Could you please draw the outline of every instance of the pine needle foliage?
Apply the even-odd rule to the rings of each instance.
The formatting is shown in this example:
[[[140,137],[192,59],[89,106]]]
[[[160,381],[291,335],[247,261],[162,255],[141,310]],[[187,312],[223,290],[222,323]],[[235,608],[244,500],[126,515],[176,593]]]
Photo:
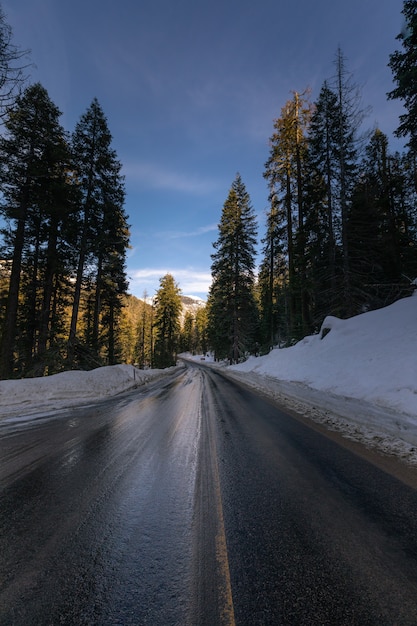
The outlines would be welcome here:
[[[389,66],[391,68],[396,86],[392,91],[387,94],[389,99],[401,99],[407,112],[400,115],[400,123],[396,131],[397,137],[408,137],[409,141],[408,146],[413,152],[417,151],[417,33],[417,0],[405,0],[402,12],[405,19],[405,23],[404,27],[397,37],[402,46],[402,50],[398,50],[390,55]]]
[[[180,315],[182,307],[180,295],[180,289],[171,274],[167,274],[160,279],[160,287],[156,293],[155,302],[155,340],[154,363],[157,368],[165,368],[176,364],[177,351],[179,346],[180,332]]]
[[[248,353],[256,351],[256,344],[258,337],[258,312],[254,294],[255,280],[254,272],[255,268],[257,225],[249,195],[242,181],[241,176],[237,174],[224,205],[219,226],[218,240],[213,244],[216,251],[212,254],[212,281],[208,301],[208,332],[209,342],[218,359],[228,358],[231,363],[237,363]]]

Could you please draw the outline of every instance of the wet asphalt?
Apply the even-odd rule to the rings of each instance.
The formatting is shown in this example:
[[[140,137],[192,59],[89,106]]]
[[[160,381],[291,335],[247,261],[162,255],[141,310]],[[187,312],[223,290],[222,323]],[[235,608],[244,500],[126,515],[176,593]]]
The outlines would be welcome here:
[[[20,420],[0,420],[0,625],[190,625],[197,626],[236,625],[417,625],[417,491],[300,421],[269,400],[205,367],[190,365],[171,376],[103,403]]]

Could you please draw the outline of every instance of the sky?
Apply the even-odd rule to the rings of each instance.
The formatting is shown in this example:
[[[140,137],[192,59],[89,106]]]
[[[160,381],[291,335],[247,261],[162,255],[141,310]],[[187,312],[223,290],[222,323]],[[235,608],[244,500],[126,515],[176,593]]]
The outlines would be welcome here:
[[[417,290],[413,296],[400,300],[389,306],[344,320],[328,316],[324,321],[320,333],[303,339],[293,347],[273,350],[266,356],[249,358],[245,363],[233,366],[215,363],[209,358],[205,357],[204,366],[221,367],[223,371],[266,393],[305,416],[352,439],[389,454],[393,454],[410,463],[417,464],[417,336],[415,330],[417,315]],[[9,429],[29,426],[34,419],[59,419],[60,414],[75,405],[89,403],[132,389],[158,377],[172,374],[173,368],[165,370],[139,370],[130,365],[102,367],[89,372],[70,371],[42,378],[0,381],[0,428],[4,433]],[[329,332],[322,338],[322,331],[325,327]]]
[[[386,99],[386,93],[394,88],[391,71],[387,66],[389,55],[401,46],[396,37],[403,27],[402,0],[250,0],[119,0],[71,0],[2,0],[2,5],[16,45],[30,50],[30,83],[40,82],[62,112],[61,123],[70,132],[96,97],[106,116],[117,155],[123,166],[131,238],[127,261],[129,292],[138,297],[153,296],[159,287],[159,279],[168,272],[172,274],[184,294],[206,298],[210,283],[211,256],[224,203],[237,172],[242,176],[258,221],[259,239],[264,236],[268,192],[263,175],[274,121],[294,92],[309,88],[314,102],[324,81],[334,78],[337,48],[341,49],[354,82],[361,88],[363,108],[371,107],[363,130],[379,127],[389,137],[392,149],[398,149],[393,136],[402,108],[400,102]]]

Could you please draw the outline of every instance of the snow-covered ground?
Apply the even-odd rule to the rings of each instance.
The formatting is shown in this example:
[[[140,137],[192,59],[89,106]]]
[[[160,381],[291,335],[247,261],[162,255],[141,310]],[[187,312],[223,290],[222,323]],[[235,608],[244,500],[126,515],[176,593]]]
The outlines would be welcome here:
[[[145,384],[160,377],[170,375],[175,368],[170,368],[162,370],[141,370],[129,365],[117,365],[98,368],[91,371],[68,371],[47,377],[0,381],[0,414],[1,418],[24,419],[37,413],[52,413],[82,404],[91,403],[104,399]]]
[[[304,415],[352,438],[417,464],[417,292],[411,297],[402,299],[390,306],[345,320],[329,317],[324,320],[320,333],[306,338],[291,348],[275,349],[267,356],[249,359],[244,363],[234,366],[213,363],[206,356],[204,364],[221,368],[228,375],[243,381],[284,402]],[[15,381],[0,381],[0,416],[11,419],[24,419],[38,412],[52,412],[82,403],[91,402],[126,391],[156,378],[170,374],[172,370],[139,370],[129,365],[119,365],[86,372],[71,371],[48,377]]]
[[[390,454],[394,454],[413,464],[417,464],[417,292],[411,297],[405,298],[385,308],[365,313],[346,320],[328,317],[324,321],[319,334],[307,337],[291,348],[272,350],[268,356],[250,357],[245,363],[225,368],[227,374],[263,391],[311,419],[341,433],[345,436]]]

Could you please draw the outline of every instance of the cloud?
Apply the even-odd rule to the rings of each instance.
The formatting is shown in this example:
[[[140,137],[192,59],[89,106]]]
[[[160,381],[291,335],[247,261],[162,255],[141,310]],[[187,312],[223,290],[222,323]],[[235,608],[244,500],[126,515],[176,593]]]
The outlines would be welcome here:
[[[189,174],[166,169],[155,163],[139,162],[131,162],[123,165],[123,173],[129,182],[133,182],[149,188],[160,189],[167,189],[172,191],[183,192],[198,195],[202,195],[211,192],[219,187],[218,183],[212,180],[203,178]]]
[[[161,238],[168,239],[175,239],[193,237],[197,237],[205,234],[211,232],[215,231],[219,228],[217,224],[212,224],[200,227],[192,231],[162,231],[157,233],[156,236]]]
[[[192,268],[181,269],[177,269],[170,267],[163,267],[159,268],[147,268],[131,270],[129,273],[130,283],[129,291],[138,297],[142,297],[145,289],[149,296],[153,296],[159,287],[159,279],[169,273],[174,277],[174,279],[178,284],[183,294],[207,294],[212,281],[211,273],[207,271],[196,270]]]

